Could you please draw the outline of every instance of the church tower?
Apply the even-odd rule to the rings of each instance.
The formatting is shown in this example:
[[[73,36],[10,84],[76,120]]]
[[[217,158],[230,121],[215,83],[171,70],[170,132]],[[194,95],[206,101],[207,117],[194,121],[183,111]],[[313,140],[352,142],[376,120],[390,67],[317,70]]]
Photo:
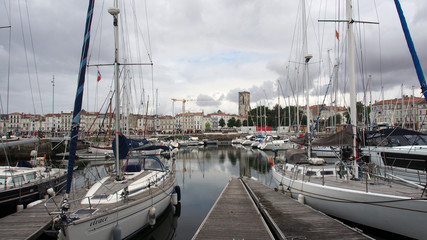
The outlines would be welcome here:
[[[238,112],[240,116],[247,116],[249,111],[250,111],[250,93],[245,91],[246,92],[239,92],[239,107]]]

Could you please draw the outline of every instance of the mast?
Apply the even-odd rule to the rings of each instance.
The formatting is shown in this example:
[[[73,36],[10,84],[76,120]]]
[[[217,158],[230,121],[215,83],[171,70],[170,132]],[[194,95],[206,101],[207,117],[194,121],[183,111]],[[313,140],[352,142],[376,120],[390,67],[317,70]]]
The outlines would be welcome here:
[[[307,54],[305,57],[305,73],[304,75],[306,79],[306,98],[307,122],[307,131],[308,147],[308,151],[307,151],[309,160],[311,157],[311,137],[310,120],[311,116],[310,118],[309,91],[309,83],[308,64],[309,62],[312,57],[312,55],[311,54]]]
[[[353,25],[354,21],[352,15],[352,0],[347,0],[346,10],[348,25],[348,56],[350,89],[350,108],[351,112],[350,116],[353,133],[353,160],[354,178],[358,178],[357,150],[356,134],[357,126],[357,115],[356,100],[357,102],[356,95],[355,74],[354,51],[354,42]]]
[[[415,67],[419,82],[421,86],[422,92],[426,100],[427,98],[427,86],[426,82],[420,62],[416,52],[415,47],[410,34],[409,29],[400,4],[399,0],[394,0],[396,7],[401,23],[402,28],[405,35],[405,36],[409,50],[411,54],[413,62]]]
[[[280,88],[280,83],[278,79],[278,89],[277,87],[278,95],[278,125],[277,132],[280,133],[280,124],[281,126],[280,119],[280,91],[279,86]]]
[[[108,9],[108,11],[113,17],[114,32],[115,48],[114,74],[115,84],[115,92],[116,90],[115,99],[115,138],[116,142],[115,146],[116,154],[116,167],[117,179],[120,179],[121,174],[120,165],[119,142],[120,120],[120,94],[119,71],[119,51],[118,46],[119,48],[118,37],[118,15],[120,12],[118,5],[117,0],[115,0],[113,8]]]
[[[402,96],[401,100],[402,98],[401,103],[401,108],[400,119],[402,123],[401,127],[404,128],[404,117],[403,113],[404,103],[403,85],[402,83],[401,85],[401,98]]]
[[[75,159],[80,121],[84,86],[86,69],[87,54],[88,52],[90,40],[90,32],[93,14],[93,9],[95,0],[89,0],[89,2],[85,27],[84,39],[83,44],[80,62],[80,65],[78,79],[78,83],[75,100],[71,130],[71,135],[70,148],[69,161],[67,173],[68,173],[67,179],[66,192],[66,196],[70,193],[73,174],[74,163]]]

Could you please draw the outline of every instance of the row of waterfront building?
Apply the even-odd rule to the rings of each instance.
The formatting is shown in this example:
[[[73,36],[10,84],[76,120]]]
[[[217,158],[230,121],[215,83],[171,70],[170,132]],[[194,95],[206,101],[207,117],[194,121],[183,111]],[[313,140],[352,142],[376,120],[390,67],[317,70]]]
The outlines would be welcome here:
[[[219,111],[215,113],[205,114],[202,112],[191,113],[189,112],[178,114],[175,117],[167,115],[152,115],[148,116],[137,114],[131,114],[126,117],[122,116],[123,130],[133,134],[160,132],[164,133],[181,132],[202,132],[208,130],[219,130],[223,127],[220,123],[222,118],[223,123],[227,124],[229,120],[233,118],[243,124],[244,120],[247,120],[247,116],[222,113]],[[386,122],[393,126],[399,126],[410,127],[418,130],[426,128],[425,117],[427,113],[427,104],[424,98],[410,96],[405,97],[376,102],[371,106],[370,119],[375,119],[374,123]],[[12,134],[32,134],[35,132],[67,132],[71,129],[72,117],[72,112],[64,112],[44,115],[20,113],[15,112],[5,115],[1,115],[0,133],[4,135],[8,132]],[[106,132],[114,126],[114,114],[109,113],[103,114],[92,112],[88,112],[83,110],[81,116],[81,122],[80,127],[81,131],[90,133],[95,132]],[[311,115],[316,117],[320,113],[320,119],[326,119],[337,114],[341,115],[342,123],[346,123],[346,118],[345,113],[347,109],[343,107],[332,107],[315,105],[310,107]],[[305,112],[305,108],[301,106],[300,109]]]
[[[127,131],[131,134],[137,134],[159,132],[163,133],[182,132],[199,132],[209,130],[217,130],[221,129],[221,118],[226,125],[228,121],[233,118],[243,122],[247,117],[219,112],[205,115],[203,112],[190,113],[190,112],[178,114],[175,117],[167,115],[149,115],[131,114],[126,117],[121,115],[122,131]],[[25,135],[37,133],[56,132],[65,132],[70,131],[72,122],[72,112],[61,112],[62,113],[47,114],[45,115],[20,113],[16,112],[1,116],[0,132],[4,135],[7,133],[14,134]],[[95,132],[107,133],[114,125],[114,113],[109,113],[103,114],[92,112],[88,112],[83,110],[81,114],[80,130],[89,133],[97,133]]]

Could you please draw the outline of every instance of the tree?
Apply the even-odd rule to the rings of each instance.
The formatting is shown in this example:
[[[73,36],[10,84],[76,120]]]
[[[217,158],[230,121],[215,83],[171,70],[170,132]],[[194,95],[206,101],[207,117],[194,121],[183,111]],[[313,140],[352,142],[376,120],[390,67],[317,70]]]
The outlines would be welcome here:
[[[335,116],[336,120],[336,124],[338,125],[341,124],[342,120],[342,116],[340,114],[336,114]],[[328,126],[332,126],[333,121],[332,120],[333,117],[329,117],[327,123],[328,121]]]
[[[219,121],[219,125],[222,127],[226,126],[225,125],[225,121],[222,117]]]
[[[209,122],[206,122],[205,125],[205,129],[207,130],[211,130],[211,126]]]
[[[348,111],[347,111],[343,113],[344,117],[347,119],[346,123],[349,124],[350,124],[351,119],[350,121],[350,115]]]
[[[301,125],[307,125],[307,115],[303,115],[300,119],[301,123]]]
[[[231,128],[235,126],[236,120],[233,116],[232,118],[228,120],[227,125],[227,127]]]
[[[236,128],[237,127],[241,127],[241,123],[240,119],[237,119],[235,123]]]

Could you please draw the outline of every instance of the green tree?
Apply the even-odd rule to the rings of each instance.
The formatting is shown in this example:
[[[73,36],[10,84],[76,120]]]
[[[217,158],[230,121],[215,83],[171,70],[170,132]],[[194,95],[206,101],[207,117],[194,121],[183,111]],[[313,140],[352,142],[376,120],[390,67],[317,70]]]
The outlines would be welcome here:
[[[301,123],[301,125],[307,125],[307,115],[303,115],[300,119]]]
[[[350,115],[348,111],[347,111],[343,113],[344,117],[347,119],[346,123],[349,124],[350,124]]]
[[[336,114],[335,116],[336,120],[336,124],[338,125],[342,123],[342,116],[340,114]],[[332,126],[333,123],[332,118],[333,117],[329,117],[327,122],[328,124],[328,126]]]
[[[207,130],[211,130],[211,126],[209,122],[206,122],[205,125],[205,129]]]
[[[236,120],[233,116],[232,118],[228,120],[227,125],[227,127],[231,128],[235,126]]]
[[[239,119],[237,119],[235,123],[236,128],[237,127],[241,127],[241,120]]]
[[[219,121],[219,125],[222,127],[226,126],[225,125],[225,121],[222,117]]]

